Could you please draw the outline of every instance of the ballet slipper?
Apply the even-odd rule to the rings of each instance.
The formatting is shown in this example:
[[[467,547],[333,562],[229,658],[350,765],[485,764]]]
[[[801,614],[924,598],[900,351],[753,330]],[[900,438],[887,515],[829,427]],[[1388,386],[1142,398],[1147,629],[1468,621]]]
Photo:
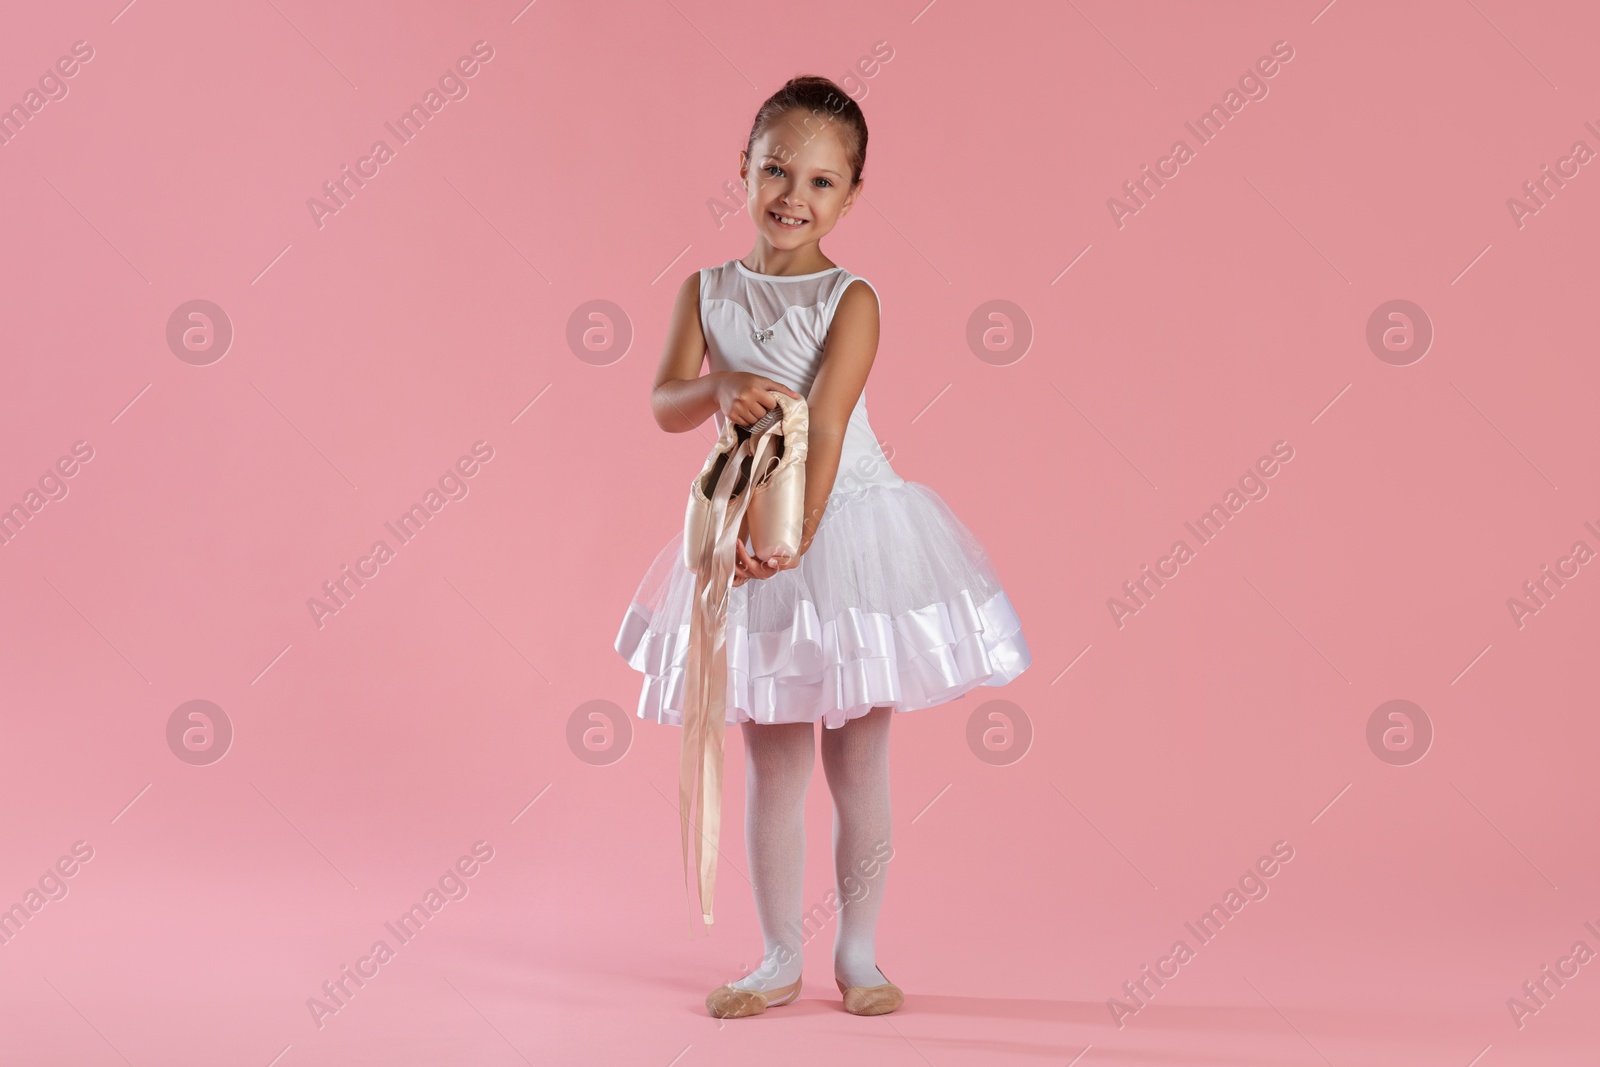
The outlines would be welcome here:
[[[853,1014],[866,1016],[887,1014],[896,1010],[904,1003],[904,993],[898,986],[891,982],[873,986],[858,986],[846,987],[844,983],[836,978],[836,983],[844,996],[844,1009]]]
[[[802,980],[798,978],[790,985],[767,991],[741,989],[725,984],[712,991],[706,998],[706,1006],[711,1015],[718,1018],[739,1018],[763,1013],[767,1008],[789,1004],[798,998]]]

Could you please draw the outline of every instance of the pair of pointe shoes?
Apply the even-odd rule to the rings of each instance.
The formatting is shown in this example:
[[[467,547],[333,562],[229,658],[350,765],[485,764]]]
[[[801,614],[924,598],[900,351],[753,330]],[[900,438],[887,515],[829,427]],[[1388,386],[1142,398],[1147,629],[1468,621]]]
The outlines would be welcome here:
[[[728,421],[691,488],[685,514],[683,549],[685,566],[697,574],[714,573],[717,551],[727,552],[726,561],[734,558],[734,549],[713,521],[713,503],[720,489],[727,494],[727,517],[743,510],[739,532],[732,540],[743,540],[748,532],[752,557],[765,563],[789,563],[798,554],[804,531],[805,487],[805,461],[808,450],[809,412],[806,400],[771,392],[777,404],[748,428]],[[729,469],[730,461],[740,464],[736,472]],[[760,467],[754,464],[760,451]],[[732,481],[731,488],[720,483]]]
[[[706,997],[706,1005],[711,1015],[718,1018],[738,1018],[762,1013],[769,1007],[786,1005],[798,999],[802,980],[798,978],[791,985],[764,992],[740,989],[727,985],[720,986]],[[849,1013],[865,1016],[887,1014],[899,1008],[904,1003],[904,994],[898,986],[891,982],[873,986],[847,986],[836,978],[836,983],[844,997],[844,1007]]]

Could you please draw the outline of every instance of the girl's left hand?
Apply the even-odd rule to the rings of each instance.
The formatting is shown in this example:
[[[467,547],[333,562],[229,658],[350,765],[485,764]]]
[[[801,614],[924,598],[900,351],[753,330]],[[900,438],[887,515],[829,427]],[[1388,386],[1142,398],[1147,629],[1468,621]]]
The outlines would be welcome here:
[[[783,570],[798,566],[801,557],[797,556],[788,562],[778,566],[771,566],[755,558],[747,551],[744,541],[736,541],[736,556],[733,586],[737,587],[750,578],[765,579]]]
[[[735,541],[736,554],[734,576],[732,584],[735,588],[750,578],[766,578],[777,572],[776,568],[772,568],[757,560],[748,552],[742,539]]]

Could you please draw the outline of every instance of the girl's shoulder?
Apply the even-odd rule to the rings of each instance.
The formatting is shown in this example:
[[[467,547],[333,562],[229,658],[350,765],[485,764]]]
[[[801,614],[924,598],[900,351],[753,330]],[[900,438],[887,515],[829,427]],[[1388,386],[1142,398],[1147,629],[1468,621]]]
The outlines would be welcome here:
[[[854,273],[840,266],[836,272],[837,276],[831,298],[827,304],[826,311],[830,319],[845,295],[858,281],[864,289],[870,290],[881,311],[881,298],[874,284],[865,277]]]

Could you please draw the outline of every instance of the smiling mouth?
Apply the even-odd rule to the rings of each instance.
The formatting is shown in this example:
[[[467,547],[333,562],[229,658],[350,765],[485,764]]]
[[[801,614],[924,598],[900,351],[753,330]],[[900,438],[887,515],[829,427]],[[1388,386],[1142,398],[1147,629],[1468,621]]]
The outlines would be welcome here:
[[[800,219],[769,211],[768,214],[777,224],[785,228],[794,229],[798,229],[804,226],[810,220]]]

